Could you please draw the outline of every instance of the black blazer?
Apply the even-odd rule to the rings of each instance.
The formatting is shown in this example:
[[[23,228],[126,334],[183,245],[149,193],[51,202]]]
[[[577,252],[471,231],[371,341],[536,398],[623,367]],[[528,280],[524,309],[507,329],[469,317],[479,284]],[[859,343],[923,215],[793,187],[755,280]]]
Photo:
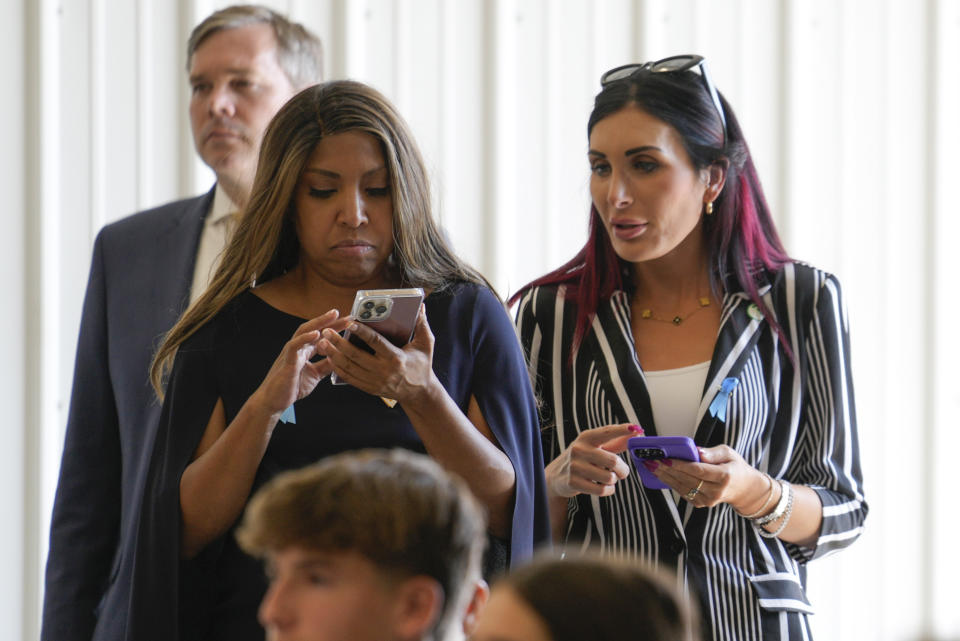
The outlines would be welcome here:
[[[84,641],[121,638],[126,622],[129,581],[118,551],[136,523],[145,473],[161,410],[149,383],[148,368],[162,335],[170,329],[187,305],[203,221],[213,203],[213,190],[203,196],[174,202],[124,218],[101,229],[95,242],[78,339],[73,384],[61,465],[52,516],[41,633],[41,641]]]
[[[813,611],[805,592],[806,563],[851,545],[862,532],[867,512],[860,461],[847,319],[839,282],[833,275],[796,261],[766,275],[767,283],[758,282],[760,297],[786,334],[794,359],[790,358],[771,324],[737,283],[728,281],[722,307],[721,324],[697,413],[696,443],[705,447],[727,444],[750,464],[776,478],[808,486],[816,492],[823,507],[821,528],[814,549],[761,536],[757,527],[725,504],[698,509],[666,490],[644,489],[635,473],[617,484],[616,492],[607,498],[581,494],[569,501],[563,545],[571,549],[592,544],[611,557],[676,568],[679,583],[699,593],[705,640],[768,641],[810,638],[808,617]],[[637,359],[632,332],[630,295],[621,289],[601,303],[572,362],[568,357],[576,319],[576,303],[557,285],[528,290],[518,306],[518,328],[542,403],[541,415],[545,428],[545,461],[551,461],[584,430],[617,423],[639,423],[650,436],[657,434],[645,373]]]

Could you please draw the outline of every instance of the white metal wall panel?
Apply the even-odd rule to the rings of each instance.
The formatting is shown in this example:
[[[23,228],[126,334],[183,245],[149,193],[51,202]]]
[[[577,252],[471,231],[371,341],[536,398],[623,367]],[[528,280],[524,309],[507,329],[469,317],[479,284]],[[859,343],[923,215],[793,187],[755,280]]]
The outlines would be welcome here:
[[[28,587],[36,587],[36,581],[27,584],[28,574],[37,561],[25,558],[25,541],[28,536],[36,536],[34,509],[27,505],[26,469],[28,465],[27,435],[29,429],[38,427],[31,419],[25,396],[29,383],[24,376],[31,350],[25,339],[29,312],[38,310],[28,308],[28,277],[26,259],[28,235],[28,221],[25,214],[28,206],[28,170],[24,167],[27,146],[32,141],[25,129],[28,108],[32,106],[26,98],[30,73],[34,71],[27,49],[29,40],[37,32],[28,28],[28,9],[19,3],[10,2],[3,4],[5,19],[0,28],[0,53],[8,64],[8,85],[20,100],[4,100],[0,106],[0,134],[4,143],[0,149],[0,188],[6,196],[6,206],[2,217],[5,233],[0,240],[0,267],[5,275],[10,304],[0,320],[0,358],[5,365],[0,371],[0,402],[6,410],[6,427],[2,428],[5,445],[0,454],[0,510],[14,519],[14,526],[0,530],[0,543],[11,561],[0,580],[0,619],[9,624],[10,634],[23,639],[32,629],[27,626],[23,611],[32,595]]]
[[[953,508],[956,489],[956,453],[960,451],[960,433],[957,429],[957,418],[960,414],[960,389],[957,384],[956,364],[960,359],[960,335],[956,328],[956,319],[960,317],[960,297],[954,295],[957,277],[957,241],[960,237],[960,218],[957,214],[957,179],[960,168],[956,150],[960,147],[960,83],[954,62],[960,55],[960,3],[955,0],[938,0],[929,3],[927,62],[930,104],[929,128],[926,135],[930,158],[928,214],[933,218],[929,234],[930,255],[927,262],[930,270],[926,277],[929,305],[923,312],[929,324],[928,347],[932,355],[928,392],[929,420],[925,425],[913,426],[906,433],[926,432],[926,449],[930,457],[926,477],[930,484],[923,488],[930,508],[927,515],[929,579],[925,629],[932,639],[960,638],[960,610],[956,603],[957,579],[960,574],[960,557],[952,551],[960,528],[960,511]]]
[[[952,601],[958,565],[950,551],[960,520],[952,506],[953,455],[960,447],[954,424],[960,405],[953,368],[960,355],[952,319],[960,315],[953,279],[957,217],[952,214],[960,97],[954,66],[960,44],[960,4],[954,0],[506,0],[269,0],[264,3],[308,24],[324,40],[327,78],[349,77],[371,83],[395,102],[415,133],[431,174],[439,215],[457,250],[487,275],[503,295],[569,258],[584,243],[589,202],[586,123],[601,72],[619,64],[688,52],[706,54],[716,84],[730,100],[744,128],[771,206],[791,254],[838,273],[844,283],[851,319],[862,447],[871,511],[865,536],[854,548],[810,566],[810,598],[820,613],[813,620],[818,639],[952,637],[960,636],[960,616]],[[39,74],[36,86],[23,79],[22,102],[5,104],[2,122],[11,130],[2,159],[7,193],[19,192],[2,256],[15,298],[24,301],[24,315],[5,318],[3,352],[17,369],[4,377],[20,451],[42,468],[42,481],[13,463],[0,467],[10,479],[2,496],[5,513],[23,514],[25,537],[44,538],[69,391],[75,341],[93,237],[101,225],[139,209],[204,191],[214,179],[194,154],[188,123],[184,45],[192,25],[229,0],[111,1],[6,0],[13,30],[3,40],[5,53],[24,77]],[[6,605],[36,598],[38,559],[26,559],[24,576],[0,585]],[[32,638],[36,602],[3,619],[25,621],[22,639]],[[16,16],[35,16],[30,43],[17,28]],[[5,539],[7,547],[37,557],[33,544]],[[32,430],[42,433],[41,452],[24,437]],[[50,386],[28,398],[22,382]],[[25,321],[46,319],[30,330]]]

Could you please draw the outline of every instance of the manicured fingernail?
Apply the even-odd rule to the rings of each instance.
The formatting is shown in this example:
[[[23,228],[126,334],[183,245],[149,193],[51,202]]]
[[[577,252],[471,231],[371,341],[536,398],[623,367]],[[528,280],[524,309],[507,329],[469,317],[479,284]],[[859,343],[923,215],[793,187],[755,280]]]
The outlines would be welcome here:
[[[325,337],[329,338],[333,337],[336,333],[335,331],[329,328],[326,328],[322,330],[322,332]]]
[[[351,323],[348,329],[351,331],[357,331],[358,329],[358,324],[356,323]]]
[[[646,460],[643,463],[648,470],[652,472],[658,468],[659,464],[657,461]]]
[[[664,465],[672,467],[673,463],[671,459],[667,458],[662,460],[662,461]]]
[[[644,434],[644,430],[638,425],[633,424],[635,425],[629,425],[628,428],[630,431],[635,432],[640,434]]]

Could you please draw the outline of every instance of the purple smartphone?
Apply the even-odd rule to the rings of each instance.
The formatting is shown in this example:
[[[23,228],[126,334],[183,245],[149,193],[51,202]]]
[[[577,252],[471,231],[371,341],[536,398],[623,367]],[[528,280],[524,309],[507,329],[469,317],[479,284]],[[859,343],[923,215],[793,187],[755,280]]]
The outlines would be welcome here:
[[[666,458],[673,458],[696,462],[700,460],[696,445],[691,438],[683,436],[637,436],[629,439],[627,445],[637,471],[644,486],[650,489],[669,489],[669,486],[662,482],[642,464],[644,460],[660,460]]]
[[[419,309],[425,295],[421,288],[408,288],[406,289],[389,289],[361,290],[356,293],[351,315],[355,320],[373,329],[389,340],[395,346],[402,347],[410,341],[414,331]],[[343,336],[354,344],[372,353],[371,349],[359,338],[355,337],[347,330]],[[331,376],[331,383],[338,385],[347,384],[334,373]]]

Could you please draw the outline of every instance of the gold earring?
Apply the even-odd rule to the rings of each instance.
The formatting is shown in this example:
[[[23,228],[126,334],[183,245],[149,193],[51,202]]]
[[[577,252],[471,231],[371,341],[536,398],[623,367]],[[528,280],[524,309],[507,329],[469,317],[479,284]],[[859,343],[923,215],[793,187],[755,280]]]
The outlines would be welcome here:
[[[705,211],[706,215],[712,215],[713,211],[713,203],[712,201],[708,201],[705,207]]]

